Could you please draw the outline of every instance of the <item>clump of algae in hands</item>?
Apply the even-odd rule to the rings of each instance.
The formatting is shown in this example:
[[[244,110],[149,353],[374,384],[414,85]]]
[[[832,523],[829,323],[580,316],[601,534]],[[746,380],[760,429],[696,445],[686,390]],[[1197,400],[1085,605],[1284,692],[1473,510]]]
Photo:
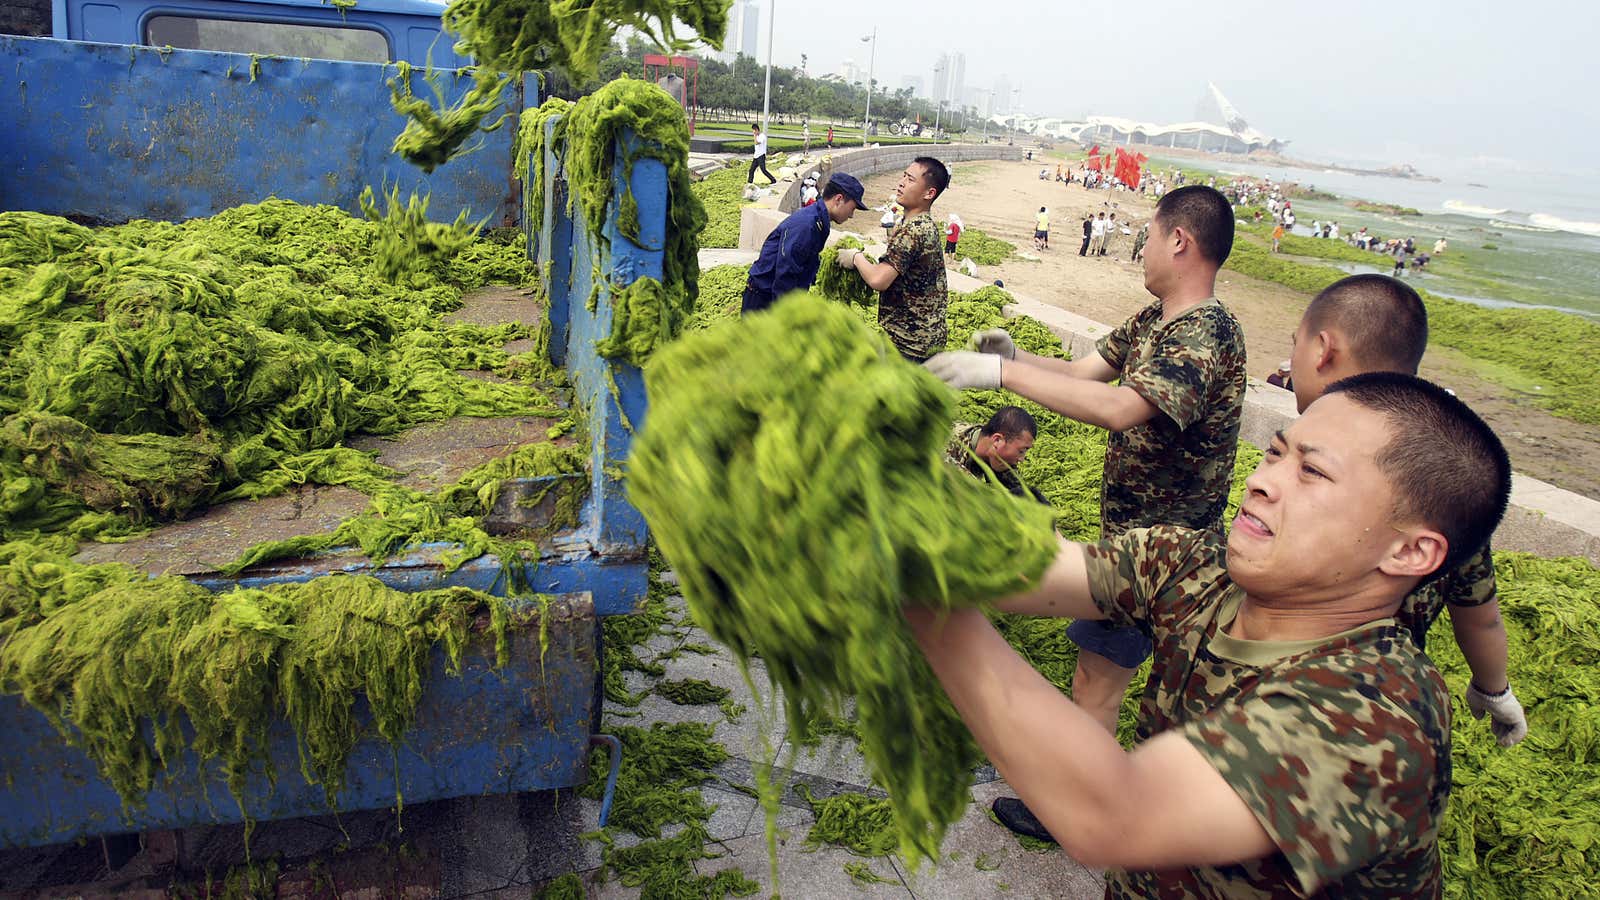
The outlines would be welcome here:
[[[956,402],[955,394],[919,367],[907,363],[848,307],[793,294],[765,313],[688,334],[656,355],[645,370],[652,414],[636,442],[629,471],[630,492],[678,575],[695,622],[747,659],[758,653],[784,694],[788,724],[801,736],[856,697],[863,755],[893,803],[903,851],[935,859],[945,828],[965,811],[976,748],[904,626],[901,609],[908,602],[946,609],[977,604],[1024,588],[1044,571],[1057,549],[1049,510],[966,478],[941,461]]]

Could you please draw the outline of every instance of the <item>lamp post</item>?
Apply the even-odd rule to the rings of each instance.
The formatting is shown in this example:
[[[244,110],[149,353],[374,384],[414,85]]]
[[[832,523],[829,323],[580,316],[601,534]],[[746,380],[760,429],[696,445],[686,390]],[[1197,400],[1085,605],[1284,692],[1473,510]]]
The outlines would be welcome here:
[[[934,68],[935,77],[934,82],[935,92],[940,96],[936,96],[936,117],[933,134],[933,139],[936,144],[938,140],[940,119],[942,113],[943,95],[944,91],[941,87],[939,77],[948,68],[942,55],[940,61]]]
[[[770,124],[769,120],[774,28],[775,20],[775,0],[769,0],[769,10],[768,14],[769,22],[768,51],[766,64],[762,122],[762,133],[770,136]]]
[[[869,58],[869,74],[866,86],[867,91],[866,110],[863,125],[863,147],[867,146],[868,140],[868,129],[870,122],[870,114],[875,68],[876,29],[874,25],[871,35],[862,37],[862,42],[871,42],[871,47]]]

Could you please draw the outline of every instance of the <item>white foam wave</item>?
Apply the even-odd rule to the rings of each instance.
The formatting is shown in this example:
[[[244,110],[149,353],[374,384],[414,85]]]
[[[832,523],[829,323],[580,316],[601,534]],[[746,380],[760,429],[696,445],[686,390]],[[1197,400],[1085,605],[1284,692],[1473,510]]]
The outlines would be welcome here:
[[[1475,205],[1458,200],[1447,200],[1442,204],[1444,209],[1460,214],[1482,218],[1491,218],[1505,214],[1507,210],[1503,208],[1496,209]]]
[[[1600,237],[1600,222],[1594,222],[1569,220],[1542,213],[1535,213],[1530,216],[1530,222],[1537,226],[1544,228]]]
[[[1551,233],[1557,230],[1557,229],[1513,222],[1497,219],[1490,219],[1489,224],[1496,228],[1534,233]]]

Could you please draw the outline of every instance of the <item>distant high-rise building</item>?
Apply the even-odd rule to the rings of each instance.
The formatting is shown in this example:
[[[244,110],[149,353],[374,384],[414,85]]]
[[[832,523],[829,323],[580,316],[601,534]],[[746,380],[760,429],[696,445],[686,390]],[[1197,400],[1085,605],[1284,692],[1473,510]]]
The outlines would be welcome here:
[[[852,59],[847,58],[842,63],[838,73],[841,80],[848,84],[864,84],[866,80],[866,72]]]
[[[728,25],[723,50],[718,56],[725,63],[731,63],[740,55],[756,58],[759,38],[760,0],[734,0],[729,11]]]
[[[1011,107],[1011,86],[1007,78],[1002,77],[995,82],[991,115],[1004,115],[1009,114]]]
[[[928,98],[936,103],[947,100],[949,96],[950,55],[942,53],[937,58],[933,71],[932,90]]]
[[[951,55],[951,73],[949,83],[949,90],[946,97],[951,103],[958,106],[964,104],[966,95],[965,72],[965,54],[958,52]]]

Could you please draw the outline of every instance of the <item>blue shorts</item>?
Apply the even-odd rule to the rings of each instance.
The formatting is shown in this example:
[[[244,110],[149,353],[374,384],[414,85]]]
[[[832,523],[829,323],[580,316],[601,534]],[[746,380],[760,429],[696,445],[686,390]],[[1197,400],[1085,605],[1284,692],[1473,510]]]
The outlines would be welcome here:
[[[1130,669],[1138,668],[1153,652],[1153,640],[1137,628],[1114,626],[1102,620],[1080,619],[1072,622],[1066,630],[1066,635],[1080,648],[1104,657],[1119,666]]]

